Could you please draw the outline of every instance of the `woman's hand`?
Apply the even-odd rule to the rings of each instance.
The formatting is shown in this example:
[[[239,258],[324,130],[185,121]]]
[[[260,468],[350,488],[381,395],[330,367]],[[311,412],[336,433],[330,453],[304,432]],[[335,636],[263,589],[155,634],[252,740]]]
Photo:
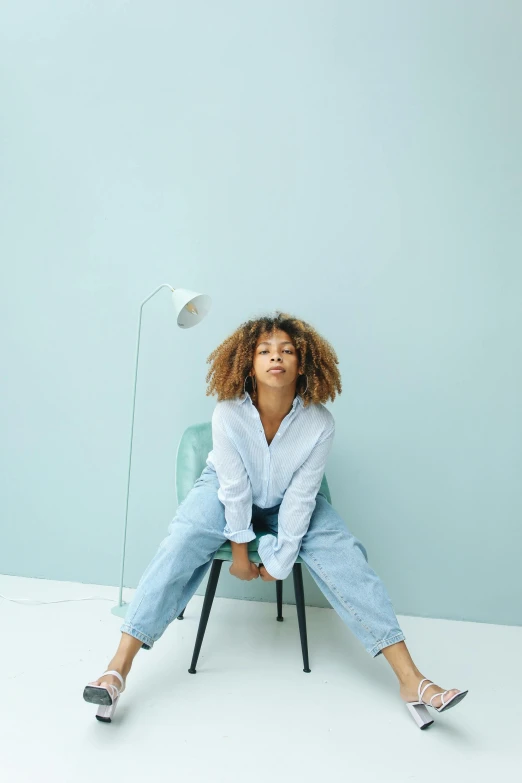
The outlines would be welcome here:
[[[259,569],[259,574],[261,577],[263,581],[277,581],[277,579],[269,574],[263,564],[260,564]]]
[[[244,562],[239,562],[233,561],[229,571],[230,574],[242,580],[250,581],[259,577],[259,569],[257,565],[248,560]]]

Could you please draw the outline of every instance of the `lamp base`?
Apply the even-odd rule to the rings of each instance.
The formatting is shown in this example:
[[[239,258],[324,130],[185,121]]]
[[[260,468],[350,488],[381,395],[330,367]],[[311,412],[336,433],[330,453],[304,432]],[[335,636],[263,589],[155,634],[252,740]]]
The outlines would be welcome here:
[[[113,614],[120,617],[125,618],[129,604],[130,603],[124,602],[123,601],[122,605],[117,605],[113,607],[112,606],[111,613]]]

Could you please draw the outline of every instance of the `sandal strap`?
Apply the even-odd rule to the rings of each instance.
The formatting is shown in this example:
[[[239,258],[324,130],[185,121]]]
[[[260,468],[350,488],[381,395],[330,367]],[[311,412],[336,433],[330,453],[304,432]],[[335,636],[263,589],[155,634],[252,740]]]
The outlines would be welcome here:
[[[431,680],[425,679],[424,677],[419,684],[418,689],[419,702],[423,702],[423,698],[422,698],[425,691],[434,684]],[[421,693],[421,687],[423,682],[427,682],[428,683],[423,689]]]
[[[445,694],[449,692],[450,691],[445,691],[442,693],[438,693],[431,697],[430,700],[430,705],[433,706],[432,703],[433,699],[440,695],[441,698],[441,708],[445,706],[444,700],[443,697]]]
[[[104,683],[101,687],[106,689],[109,693],[113,702],[119,697],[120,693],[120,691],[117,686],[111,683]]]
[[[118,672],[114,670],[108,670],[102,674],[102,677],[106,675],[112,675],[116,677],[120,681],[121,685],[121,690],[123,691],[125,684],[124,680],[121,674]],[[115,685],[109,683],[105,683],[106,686],[111,685],[118,690],[118,694],[120,692]]]
[[[430,698],[429,705],[436,709],[441,709],[451,702],[460,692],[456,694],[450,699],[445,703],[444,700],[444,696],[450,692],[447,690],[435,694]],[[419,685],[418,690],[419,698],[419,702],[427,704],[429,703],[424,701],[422,697],[425,691],[434,684],[431,680],[424,678]],[[434,699],[439,696],[441,697],[441,704],[440,708],[435,707],[432,703]],[[428,684],[424,686],[421,693],[421,687],[423,682],[427,682]]]

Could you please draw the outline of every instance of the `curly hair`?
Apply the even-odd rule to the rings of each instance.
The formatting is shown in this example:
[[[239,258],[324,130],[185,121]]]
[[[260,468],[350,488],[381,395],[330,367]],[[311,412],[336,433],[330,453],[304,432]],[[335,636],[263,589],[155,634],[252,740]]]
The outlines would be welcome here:
[[[258,390],[253,388],[251,375],[246,385],[251,387],[245,390],[245,379],[252,369],[254,352],[259,337],[263,334],[273,334],[277,329],[286,332],[292,339],[295,345],[298,359],[298,373],[305,373],[304,390],[300,392],[305,407],[311,403],[324,403],[329,399],[334,400],[337,394],[342,392],[341,378],[338,368],[338,358],[331,344],[307,322],[277,310],[275,316],[264,316],[244,322],[209,355],[206,362],[211,365],[206,377],[208,383],[206,397],[217,393],[219,401],[238,398],[247,390],[255,402]],[[299,385],[302,378],[298,378]]]

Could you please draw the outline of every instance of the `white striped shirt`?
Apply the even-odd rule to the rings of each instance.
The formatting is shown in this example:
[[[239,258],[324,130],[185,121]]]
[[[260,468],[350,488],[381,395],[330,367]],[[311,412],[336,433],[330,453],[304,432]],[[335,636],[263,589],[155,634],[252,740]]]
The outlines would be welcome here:
[[[295,397],[290,411],[281,422],[278,432],[268,445],[260,415],[249,394],[245,393],[243,397],[217,402],[212,417],[213,448],[207,459],[207,465],[215,470],[219,482],[218,497],[225,507],[226,524],[224,532],[228,540],[241,543],[255,539],[252,523],[252,505],[262,508],[270,508],[279,504],[277,537],[271,534],[264,535],[259,541],[258,553],[269,574],[277,579],[284,579],[290,574],[299,552],[302,539],[308,528],[324,473],[327,459],[334,437],[335,421],[330,411],[323,404],[311,404],[305,408],[299,394]]]

